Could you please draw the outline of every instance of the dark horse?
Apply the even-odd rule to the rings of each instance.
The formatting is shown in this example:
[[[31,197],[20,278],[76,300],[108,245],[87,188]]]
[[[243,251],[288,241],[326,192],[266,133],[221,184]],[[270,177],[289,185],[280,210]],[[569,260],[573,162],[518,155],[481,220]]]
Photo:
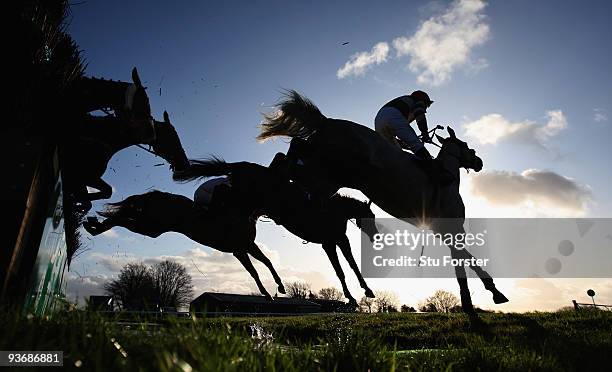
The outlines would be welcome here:
[[[119,225],[133,232],[155,238],[166,232],[174,231],[182,234],[199,243],[227,253],[232,253],[241,263],[254,279],[261,293],[269,299],[273,299],[263,285],[248,255],[258,260],[268,267],[274,278],[280,293],[286,293],[283,284],[269,259],[264,255],[255,242],[257,218],[262,214],[263,210],[256,211],[239,206],[245,204],[240,195],[236,195],[231,200],[231,204],[224,208],[208,208],[197,205],[189,198],[179,195],[157,191],[152,191],[146,194],[130,196],[122,202],[107,204],[106,210],[98,213],[107,218],[101,221],[91,217],[83,224],[85,229],[93,235],[97,235]],[[331,203],[334,213],[330,212],[324,222],[335,222],[336,228],[339,222],[338,218],[340,214],[362,214],[364,207],[362,202],[346,197],[338,197]],[[313,215],[303,215],[304,221],[293,221],[297,226]],[[354,300],[348,293],[348,298],[355,304]],[[342,218],[345,226],[347,216]],[[332,221],[332,215],[337,218]]]
[[[357,277],[368,298],[375,296],[366,283],[352,254],[350,244],[346,235],[347,221],[352,218],[356,219],[357,226],[361,229],[372,239],[377,232],[373,219],[374,215],[370,209],[370,204],[347,196],[333,195],[323,209],[320,203],[310,200],[309,196],[294,183],[289,181],[284,175],[276,169],[276,165],[283,161],[284,155],[278,153],[270,167],[247,162],[229,163],[216,159],[203,161],[191,160],[191,165],[184,171],[174,173],[174,180],[187,181],[205,177],[228,175],[231,186],[228,195],[222,195],[224,207],[233,208],[238,200],[242,208],[258,210],[295,235],[307,241],[321,244],[329,259],[341,283],[345,297],[349,300],[352,305],[356,305],[356,301],[350,293],[345,281],[345,276],[339,262],[336,247],[337,245]],[[215,188],[214,199],[217,193]]]
[[[330,195],[340,187],[357,188],[388,213],[416,225],[424,222],[436,233],[464,234],[465,207],[459,192],[460,168],[464,167],[480,171],[484,163],[467,144],[457,138],[454,131],[449,127],[449,138],[436,137],[443,144],[436,160],[454,179],[449,185],[441,186],[435,183],[411,155],[392,145],[372,129],[349,121],[325,117],[314,104],[294,91],[290,91],[286,98],[277,106],[278,112],[265,117],[259,139],[263,140],[277,136],[293,137],[292,148],[303,148],[293,156],[291,147],[288,155],[298,158],[308,172],[308,176],[300,178],[311,182],[304,187],[316,191],[321,195]],[[475,315],[464,266],[456,266],[455,270],[460,289],[463,310],[470,315]],[[494,302],[498,304],[509,301],[495,286],[491,277],[480,267],[470,266],[482,281],[486,289],[492,293]],[[471,254],[465,250],[450,246],[452,257],[457,258],[471,258]],[[435,218],[434,224],[427,222]]]
[[[72,87],[72,95],[76,96],[82,91],[82,97],[74,98],[76,106],[83,112],[99,110],[112,110],[114,114],[102,117],[85,114],[77,118],[71,127],[71,131],[63,140],[61,151],[64,167],[64,178],[68,195],[83,213],[91,209],[91,201],[108,198],[112,195],[112,188],[101,178],[106,170],[108,162],[115,153],[133,145],[144,144],[152,146],[152,152],[169,162],[173,170],[183,170],[189,163],[179,137],[166,112],[164,112],[164,121],[160,122],[153,119],[150,112],[149,102],[135,68],[132,73],[134,84],[99,79],[85,78]],[[99,191],[88,193],[87,186],[94,188]]]
[[[107,219],[100,222],[91,217],[82,225],[90,234],[97,235],[106,231],[115,226],[121,226],[133,232],[155,238],[166,232],[178,232],[199,243],[227,253],[232,253],[252,276],[262,294],[271,300],[272,298],[263,285],[248,255],[260,261],[271,271],[280,293],[286,293],[282,282],[269,260],[255,243],[256,227],[256,218],[252,218],[252,211],[239,213],[239,210],[218,210],[214,212],[198,206],[190,199],[184,196],[158,191],[152,191],[141,195],[133,195],[121,202],[108,204],[106,210],[98,213]]]
[[[113,115],[124,122],[124,135],[138,139],[144,143],[152,141],[155,136],[149,100],[146,90],[141,81],[136,68],[132,68],[132,83],[88,77],[83,77],[73,82],[68,90],[68,101],[74,106],[74,111],[82,113],[89,113],[100,110]]]

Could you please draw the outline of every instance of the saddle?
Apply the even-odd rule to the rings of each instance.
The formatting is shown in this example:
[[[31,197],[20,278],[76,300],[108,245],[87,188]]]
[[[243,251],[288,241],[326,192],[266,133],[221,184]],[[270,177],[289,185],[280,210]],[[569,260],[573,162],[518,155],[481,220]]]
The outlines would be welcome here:
[[[194,203],[199,207],[208,210],[222,208],[226,203],[228,194],[231,190],[231,185],[229,179],[225,176],[209,179],[197,188],[194,194]]]

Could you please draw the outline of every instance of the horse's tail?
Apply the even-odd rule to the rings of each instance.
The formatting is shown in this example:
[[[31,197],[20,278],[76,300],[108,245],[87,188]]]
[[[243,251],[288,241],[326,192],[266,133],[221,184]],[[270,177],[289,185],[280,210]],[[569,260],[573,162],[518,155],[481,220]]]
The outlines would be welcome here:
[[[273,113],[264,115],[264,120],[261,126],[261,132],[256,138],[262,141],[277,136],[286,136],[296,138],[306,139],[316,131],[323,123],[326,118],[314,103],[294,90],[288,90],[284,95],[285,99],[275,106],[277,110]]]
[[[129,213],[133,211],[135,203],[134,202],[134,195],[124,200],[119,202],[111,203],[106,203],[104,210],[96,212],[97,214],[105,218],[118,217],[123,214]]]
[[[186,169],[180,171],[176,171],[172,174],[175,181],[186,182],[202,178],[225,175],[230,173],[232,169],[233,163],[228,163],[221,159],[214,157],[204,160],[189,160],[190,164]]]

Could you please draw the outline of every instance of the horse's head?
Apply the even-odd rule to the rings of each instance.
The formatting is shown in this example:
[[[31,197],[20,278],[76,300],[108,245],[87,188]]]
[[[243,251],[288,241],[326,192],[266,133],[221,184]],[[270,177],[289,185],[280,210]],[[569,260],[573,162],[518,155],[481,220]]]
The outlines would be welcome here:
[[[171,124],[168,113],[164,111],[164,122],[154,121],[154,123],[156,136],[152,146],[156,154],[157,154],[169,162],[173,171],[179,171],[184,170],[189,167],[189,161],[182,146],[180,139],[173,125]]]
[[[377,226],[375,222],[375,216],[371,209],[372,201],[366,202],[360,202],[357,208],[356,224],[369,238],[370,242],[374,242],[374,236],[379,233]]]
[[[477,156],[475,150],[468,147],[467,143],[458,139],[453,129],[449,126],[447,129],[449,134],[449,138],[444,138],[436,134],[436,137],[442,145],[439,156],[450,156],[459,160],[459,167],[463,167],[467,169],[472,169],[478,173],[483,167],[483,162],[481,158]]]

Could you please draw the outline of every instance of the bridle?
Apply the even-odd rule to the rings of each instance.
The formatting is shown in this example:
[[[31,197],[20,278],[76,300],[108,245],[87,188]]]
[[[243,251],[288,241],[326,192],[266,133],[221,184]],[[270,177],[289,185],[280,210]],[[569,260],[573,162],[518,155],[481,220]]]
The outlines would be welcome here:
[[[437,126],[428,131],[428,134],[432,140],[429,142],[422,142],[424,143],[428,143],[433,145],[441,149],[442,151],[443,147],[443,146],[437,143],[433,142],[433,137],[436,135],[436,131],[438,130],[442,130],[445,128],[441,125],[435,125]],[[460,164],[462,163],[464,159],[461,155],[457,155],[449,152],[445,152],[446,155],[453,157],[458,160]],[[467,165],[460,168],[465,168],[467,173],[471,172],[470,171],[469,165]],[[419,135],[419,139],[423,139],[423,135]]]

